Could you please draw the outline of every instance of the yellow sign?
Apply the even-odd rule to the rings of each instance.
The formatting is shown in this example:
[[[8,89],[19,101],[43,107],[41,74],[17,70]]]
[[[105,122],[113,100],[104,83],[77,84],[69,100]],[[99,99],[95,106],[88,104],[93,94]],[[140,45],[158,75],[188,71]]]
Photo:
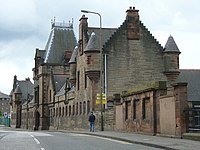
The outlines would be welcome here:
[[[96,105],[97,104],[102,104],[100,103],[104,104],[107,104],[106,95],[105,93],[99,94],[101,93],[97,93]]]

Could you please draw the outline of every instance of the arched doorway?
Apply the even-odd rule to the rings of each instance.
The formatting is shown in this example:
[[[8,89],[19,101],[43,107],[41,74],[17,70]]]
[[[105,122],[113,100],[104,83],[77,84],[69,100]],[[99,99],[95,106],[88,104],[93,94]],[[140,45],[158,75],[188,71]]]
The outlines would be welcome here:
[[[37,110],[35,113],[35,125],[34,130],[38,130],[40,125],[40,114]]]

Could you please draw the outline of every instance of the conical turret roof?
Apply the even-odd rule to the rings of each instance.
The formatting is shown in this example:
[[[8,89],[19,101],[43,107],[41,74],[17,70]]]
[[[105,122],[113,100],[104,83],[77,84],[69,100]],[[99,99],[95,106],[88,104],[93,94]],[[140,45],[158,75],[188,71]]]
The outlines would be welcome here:
[[[91,36],[86,47],[84,51],[93,51],[96,50],[94,51],[99,50],[99,44],[97,40],[96,36],[94,32],[92,32]]]
[[[76,58],[78,53],[78,46],[76,46],[73,51],[73,52],[69,61],[69,63],[75,63],[76,62]]]
[[[14,92],[16,94],[22,94],[21,90],[18,84]]]
[[[166,43],[165,48],[165,52],[180,52],[172,36],[170,35]]]

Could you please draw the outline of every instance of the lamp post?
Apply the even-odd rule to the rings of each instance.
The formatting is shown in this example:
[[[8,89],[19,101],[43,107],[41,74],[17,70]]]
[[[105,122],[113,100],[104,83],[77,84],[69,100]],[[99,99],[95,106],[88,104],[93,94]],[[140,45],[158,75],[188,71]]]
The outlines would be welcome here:
[[[81,10],[81,12],[85,13],[89,13],[98,15],[100,20],[100,32],[99,30],[100,34],[99,41],[100,57],[100,92],[101,108],[101,131],[104,131],[103,114],[103,105],[102,100],[103,86],[102,77],[103,77],[102,73],[103,69],[102,58],[102,30],[101,32],[102,28],[102,18],[100,14],[96,12],[84,10]]]

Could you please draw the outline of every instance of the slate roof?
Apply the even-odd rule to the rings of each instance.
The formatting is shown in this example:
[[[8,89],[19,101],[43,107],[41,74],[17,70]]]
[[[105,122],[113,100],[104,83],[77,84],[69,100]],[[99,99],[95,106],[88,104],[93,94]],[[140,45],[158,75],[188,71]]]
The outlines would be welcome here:
[[[188,83],[187,87],[188,91],[188,101],[200,101],[200,70],[185,69],[181,69],[180,72],[180,74],[178,78],[177,77],[177,82],[186,82]]]
[[[99,45],[97,44],[101,44],[95,39],[97,38],[94,32],[93,33],[92,31],[91,36],[85,49],[83,50],[86,51],[92,51],[90,50],[94,51],[92,50],[98,50],[99,52]]]
[[[170,34],[170,37],[168,39],[164,48],[165,48],[165,52],[180,52],[172,36]]]
[[[9,96],[1,92],[0,93],[0,98],[11,98]]]
[[[28,94],[33,96],[34,84],[29,80],[31,79],[28,79],[24,80],[20,80],[22,81],[18,80],[17,81],[17,86],[14,90],[14,93],[21,93],[22,95],[22,102],[25,102],[27,100]]]
[[[69,63],[75,63],[76,62],[76,58],[78,53],[78,46],[76,46],[73,51],[73,52],[69,61]]]
[[[72,26],[68,27],[53,26],[52,30],[51,31],[50,35],[45,48],[46,52],[44,58],[44,63],[48,63],[63,64],[63,62],[64,54],[65,50],[73,50],[75,46],[77,43],[73,29],[73,27]]]
[[[61,88],[57,93],[55,96],[60,96],[65,94],[66,81],[63,86]]]
[[[95,49],[99,49],[99,45],[100,45],[99,43],[100,39],[99,41],[100,35],[100,29],[98,28],[92,27],[88,27],[88,34],[91,40],[90,44],[88,41],[88,43],[89,45],[87,46],[91,47],[93,44],[93,47],[95,43],[95,46],[96,44]],[[105,44],[108,40],[114,33],[117,29],[118,28],[103,28],[101,29],[102,35],[102,49],[104,44],[105,46]],[[92,34],[95,34],[93,37]]]
[[[66,83],[66,79],[67,79],[65,75],[53,75],[53,79],[55,84],[55,91],[56,93],[59,92],[63,85]]]

